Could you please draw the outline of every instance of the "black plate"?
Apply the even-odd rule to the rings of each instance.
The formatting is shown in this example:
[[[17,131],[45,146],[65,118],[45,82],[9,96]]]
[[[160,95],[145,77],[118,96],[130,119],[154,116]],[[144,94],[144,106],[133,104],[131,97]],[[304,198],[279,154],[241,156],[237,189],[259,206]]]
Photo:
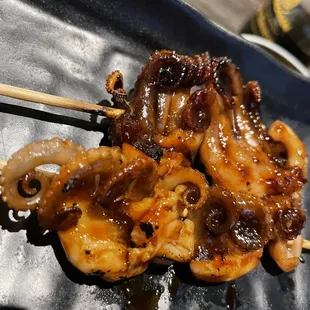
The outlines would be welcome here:
[[[105,79],[110,71],[120,69],[124,74],[127,87],[131,87],[142,65],[154,49],[173,49],[180,53],[193,54],[208,50],[213,55],[227,55],[240,67],[245,80],[258,80],[262,86],[264,115],[267,122],[280,118],[292,126],[308,146],[310,142],[309,125],[310,108],[309,101],[310,82],[291,73],[256,49],[215,26],[189,7],[177,1],[157,0],[142,1],[132,0],[91,0],[33,0],[29,1],[1,0],[0,5],[0,56],[1,82],[92,102],[97,102],[108,97],[104,89]],[[227,292],[232,293],[231,283],[211,285],[194,282],[186,268],[178,265],[167,270],[150,268],[145,274],[117,285],[109,285],[99,280],[84,276],[71,266],[67,261],[55,235],[40,236],[33,216],[15,223],[9,220],[13,213],[3,205],[0,210],[0,305],[26,309],[156,309],[225,309],[227,305]],[[87,114],[22,103],[0,97],[0,122],[1,126],[0,159],[6,159],[15,151],[32,141],[57,136],[73,139],[86,147],[97,146],[103,137],[104,122]],[[235,281],[238,297],[237,306],[241,309],[308,309],[310,305],[310,296],[307,289],[310,279],[310,257],[304,254],[306,262],[300,265],[294,273],[282,274],[267,256],[256,270]],[[310,191],[305,191],[305,206],[310,202]],[[310,232],[307,227],[305,235]]]

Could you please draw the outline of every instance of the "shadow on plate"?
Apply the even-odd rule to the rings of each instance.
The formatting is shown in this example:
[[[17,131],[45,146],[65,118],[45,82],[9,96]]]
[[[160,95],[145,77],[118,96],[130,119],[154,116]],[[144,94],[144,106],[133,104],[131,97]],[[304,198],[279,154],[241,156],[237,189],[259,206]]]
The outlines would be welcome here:
[[[0,112],[13,115],[17,115],[33,119],[35,119],[51,123],[63,124],[80,128],[89,131],[94,131],[105,132],[108,127],[110,122],[107,118],[103,118],[99,123],[98,121],[98,117],[94,118],[95,117],[90,116],[90,121],[86,121],[81,119],[71,117],[38,110],[26,107],[8,104],[6,103],[0,102]]]
[[[283,272],[272,258],[269,253],[268,248],[267,250],[265,246],[263,255],[261,259],[261,263],[266,272],[273,276],[278,276],[282,274]]]
[[[30,212],[25,215],[19,215],[19,212],[9,208],[6,203],[5,204],[1,199],[0,204],[0,226],[4,230],[11,232],[18,232],[22,230],[26,230],[26,234],[28,242],[36,246],[44,246],[52,244],[55,237],[51,233],[43,234],[41,229],[38,223],[36,213],[34,212],[30,213]]]
[[[26,217],[22,217],[18,216],[17,211],[10,209],[2,200],[0,203],[0,225],[3,230],[7,230],[10,232],[17,232],[21,230],[26,230],[27,241],[31,244],[37,246],[52,246],[57,259],[67,277],[72,281],[79,284],[94,285],[105,288],[109,288],[115,285],[103,281],[98,276],[87,276],[74,267],[67,259],[59,239],[56,233],[52,232],[44,234],[41,229],[35,212]]]
[[[180,279],[180,282],[185,283],[189,285],[194,285],[198,287],[202,287],[219,286],[223,284],[224,282],[213,283],[201,281],[196,279],[191,272],[189,264],[175,263],[174,266],[175,275]]]

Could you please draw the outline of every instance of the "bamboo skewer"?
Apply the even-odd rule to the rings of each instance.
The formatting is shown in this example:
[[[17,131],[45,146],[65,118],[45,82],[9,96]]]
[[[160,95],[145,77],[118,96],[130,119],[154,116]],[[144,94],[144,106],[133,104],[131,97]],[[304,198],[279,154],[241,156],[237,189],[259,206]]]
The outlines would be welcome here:
[[[7,162],[8,161],[2,160],[0,160],[0,170],[2,171],[4,167],[5,165],[6,167]]]
[[[109,118],[115,118],[123,114],[126,110],[107,107],[101,106],[96,104],[88,103],[83,101],[66,98],[57,96],[35,91],[12,86],[4,84],[0,84],[0,95],[13,98],[36,103],[43,104],[56,107],[92,113],[96,114],[103,115]]]
[[[303,241],[302,245],[303,249],[310,250],[310,241],[305,239],[303,239]]]
[[[303,239],[302,244],[302,248],[306,250],[310,250],[310,240]],[[0,160],[0,170],[2,170],[7,163],[5,160]],[[53,175],[53,173],[49,172],[39,169],[37,170],[40,171],[44,173],[49,177],[52,177]]]

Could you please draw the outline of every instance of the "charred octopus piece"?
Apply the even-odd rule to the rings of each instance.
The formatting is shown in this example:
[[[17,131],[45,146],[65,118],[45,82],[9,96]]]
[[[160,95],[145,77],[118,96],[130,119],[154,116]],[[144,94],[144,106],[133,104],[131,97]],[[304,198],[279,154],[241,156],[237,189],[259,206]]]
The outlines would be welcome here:
[[[161,148],[170,149],[183,153],[190,158],[194,158],[202,141],[203,135],[202,130],[207,128],[208,124],[208,119],[207,112],[200,113],[198,109],[204,108],[204,100],[202,91],[201,95],[196,94],[188,101],[190,94],[190,89],[196,85],[201,85],[206,82],[210,75],[211,65],[208,54],[197,55],[191,58],[186,56],[182,56],[172,51],[160,51],[153,54],[139,75],[135,84],[134,96],[126,113],[120,117],[114,120],[111,126],[111,138],[113,145],[120,145],[125,141],[140,149],[153,158],[158,160],[162,154]]]

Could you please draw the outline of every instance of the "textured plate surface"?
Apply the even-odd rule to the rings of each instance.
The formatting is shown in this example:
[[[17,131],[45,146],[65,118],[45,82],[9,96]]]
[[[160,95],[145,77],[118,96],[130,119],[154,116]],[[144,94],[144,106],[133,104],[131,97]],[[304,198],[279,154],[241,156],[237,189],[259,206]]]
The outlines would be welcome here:
[[[308,96],[310,89],[310,82],[290,73],[264,55],[255,48],[229,35],[202,18],[199,14],[178,1],[152,0],[146,1],[122,0],[0,0],[0,54],[1,82],[59,95],[94,102],[109,98],[104,89],[105,78],[113,70],[118,69],[123,72],[127,89],[132,86],[142,65],[154,49],[165,48],[173,49],[180,53],[192,54],[208,50],[214,56],[227,55],[239,66],[245,80],[259,80],[263,90],[263,111],[267,124],[276,119],[281,119],[293,127],[310,149],[310,108]],[[68,263],[56,237],[52,235],[40,236],[34,217],[14,214],[3,204],[0,209],[0,305],[26,309],[156,309],[227,309],[227,292],[231,292],[231,283],[212,285],[197,283],[190,276],[186,267],[177,265],[173,268],[149,269],[145,274],[117,285],[109,285],[99,280],[84,276]],[[0,158],[5,159],[27,143],[56,136],[72,139],[88,148],[97,146],[103,137],[106,127],[101,119],[85,114],[20,102],[0,97]],[[238,297],[237,308],[242,309],[310,309],[310,297],[308,290],[310,278],[310,258],[304,253],[305,263],[300,265],[294,273],[282,274],[267,256],[256,270],[235,281]],[[310,191],[305,189],[305,206],[310,203]],[[309,237],[309,224],[304,233]]]

